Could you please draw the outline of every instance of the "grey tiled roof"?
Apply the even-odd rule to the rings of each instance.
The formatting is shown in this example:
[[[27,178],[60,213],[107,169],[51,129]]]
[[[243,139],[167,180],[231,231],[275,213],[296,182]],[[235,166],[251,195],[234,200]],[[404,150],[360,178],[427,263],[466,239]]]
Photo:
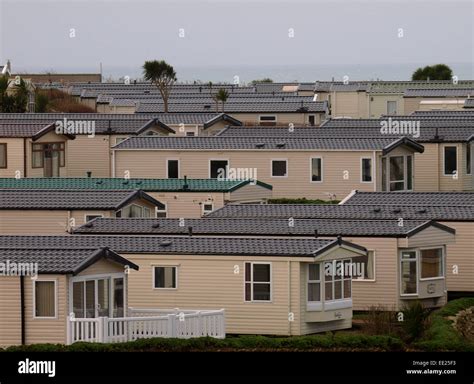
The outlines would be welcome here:
[[[158,149],[203,150],[235,150],[242,149],[273,150],[278,151],[295,150],[330,149],[339,150],[381,150],[387,147],[397,140],[392,137],[371,137],[361,138],[355,137],[349,138],[339,137],[331,138],[327,137],[319,138],[297,138],[257,137],[161,137],[132,137],[120,143],[113,148],[118,149]],[[278,145],[285,143],[281,148]],[[263,143],[263,147],[259,148]]]
[[[422,205],[437,206],[450,206],[465,207],[469,206],[474,207],[474,192],[360,192],[358,191],[350,197],[344,204],[351,205],[405,205],[418,206]]]
[[[311,257],[315,253],[338,245],[338,240],[309,239],[253,238],[180,237],[142,236],[92,236],[67,235],[65,236],[0,236],[0,249],[31,249],[35,250],[46,249],[72,249],[108,247],[121,254],[169,254],[214,255],[246,255]],[[358,246],[353,244],[354,248]]]
[[[458,221],[474,221],[474,207],[470,206],[465,207],[459,206],[431,206],[427,204],[423,204],[419,206],[401,205],[392,206],[378,205],[330,205],[308,204],[229,204],[210,213],[206,217],[216,218],[220,217],[249,218],[259,218],[263,217],[270,218],[308,218],[331,219],[380,220],[394,219],[415,220]]]
[[[8,122],[0,125],[0,137],[25,138],[23,137],[29,138],[39,134],[44,130],[48,129],[52,124],[48,122],[35,122],[31,123],[27,122]]]
[[[435,117],[444,116],[456,118],[472,115],[474,114],[474,111],[470,110],[433,110],[429,111],[416,111],[412,112],[411,116],[413,116],[417,118],[420,117]]]
[[[9,209],[22,210],[60,210],[83,209],[91,209],[106,210],[119,209],[127,203],[138,198],[144,198],[149,202],[163,208],[163,204],[157,201],[142,191],[116,190],[78,190],[18,189],[0,189],[0,209],[9,210]]]
[[[443,89],[436,89],[432,88],[422,89],[409,89],[411,88],[406,89],[404,93],[404,97],[466,97],[474,95],[474,88],[465,88]]]
[[[192,235],[256,236],[315,236],[315,230],[319,236],[406,236],[416,228],[427,224],[427,220],[406,220],[401,227],[397,220],[353,220],[349,219],[343,220],[311,219],[296,219],[292,221],[290,227],[288,219],[262,218],[219,218],[185,219],[184,222],[177,219],[120,219],[98,218],[74,230],[75,234],[134,234],[177,235],[189,235],[191,227]]]
[[[474,98],[469,98],[471,99],[466,99],[464,104],[464,108],[474,108]]]
[[[125,266],[126,265],[134,269],[139,269],[136,265],[118,255],[114,252],[106,248],[69,249],[67,248],[61,249],[21,249],[11,248],[9,249],[0,249],[0,262],[5,263],[37,263],[38,269],[38,273],[77,274],[88,266],[101,258],[108,258]]]

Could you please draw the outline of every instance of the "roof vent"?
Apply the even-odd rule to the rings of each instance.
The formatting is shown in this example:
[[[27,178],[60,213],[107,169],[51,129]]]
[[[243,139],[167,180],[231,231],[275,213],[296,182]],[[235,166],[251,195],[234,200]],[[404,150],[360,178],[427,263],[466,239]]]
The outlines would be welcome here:
[[[160,226],[160,224],[158,223],[153,223],[152,226],[152,228],[159,228]]]
[[[276,143],[276,147],[279,148],[283,148],[287,145],[286,144],[285,142],[278,142],[280,143]]]
[[[188,233],[190,237],[193,235],[193,228],[194,227],[190,226],[188,228]]]
[[[418,213],[422,214],[427,212],[426,208],[422,208],[422,209],[417,210],[417,214]]]
[[[374,208],[373,211],[373,212],[378,213],[381,211],[381,208],[377,207],[378,208]]]
[[[128,185],[129,183],[129,181],[127,180],[125,180],[121,183],[124,185]]]
[[[142,183],[142,181],[136,181],[136,182],[137,185],[141,185]]]
[[[256,143],[255,146],[257,148],[263,148],[265,147],[265,143]]]
[[[318,231],[316,228],[314,231],[314,236],[316,240],[318,237]]]
[[[160,246],[165,247],[169,246],[173,243],[172,242],[171,240],[163,240],[160,242]]]
[[[401,211],[401,209],[399,208],[395,208],[393,211],[393,213],[400,213]]]
[[[96,181],[96,185],[99,185],[103,184],[103,180],[98,180],[100,181]]]
[[[211,105],[204,105],[204,109],[210,109],[211,107]]]
[[[185,174],[184,179],[184,183],[182,187],[183,190],[188,190],[189,188],[189,186],[187,182],[187,177]]]

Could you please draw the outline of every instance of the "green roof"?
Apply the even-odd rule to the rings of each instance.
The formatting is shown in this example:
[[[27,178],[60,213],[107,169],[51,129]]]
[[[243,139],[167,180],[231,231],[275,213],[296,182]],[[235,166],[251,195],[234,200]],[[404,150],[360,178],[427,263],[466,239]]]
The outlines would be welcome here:
[[[135,179],[113,178],[22,178],[18,179],[14,178],[0,178],[0,189],[81,189],[104,190],[132,190],[139,189],[148,192],[164,192],[168,191],[193,192],[231,192],[250,183],[250,180],[197,179]],[[272,186],[263,182],[257,181],[257,185],[271,190]],[[186,183],[189,188],[182,188]]]

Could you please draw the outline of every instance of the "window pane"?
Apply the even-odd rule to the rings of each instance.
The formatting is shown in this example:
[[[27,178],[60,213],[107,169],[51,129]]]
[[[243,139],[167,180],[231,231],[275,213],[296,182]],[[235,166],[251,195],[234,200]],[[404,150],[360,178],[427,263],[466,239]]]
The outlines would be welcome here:
[[[401,264],[402,282],[402,294],[415,294],[417,291],[416,263],[415,260],[403,260]]]
[[[311,161],[311,180],[314,181],[322,181],[322,159],[320,158],[312,158]]]
[[[272,176],[286,176],[287,174],[287,162],[283,160],[275,160],[273,161],[272,162]]]
[[[444,150],[444,174],[446,175],[450,175],[454,174],[457,170],[457,149],[458,148],[450,146],[452,147],[445,147]]]
[[[421,277],[424,278],[443,277],[442,258],[442,251],[441,247],[436,249],[431,249],[421,250]]]
[[[251,283],[246,283],[245,286],[245,299],[246,301],[250,301],[252,300],[251,295]]]
[[[333,296],[332,291],[333,286],[332,282],[326,282],[325,285],[325,300],[333,300]]]
[[[390,157],[390,181],[397,181],[404,180],[404,160],[403,156],[397,156],[395,157]]]
[[[251,281],[251,263],[245,263],[245,281]]]
[[[327,262],[325,263],[324,264],[324,273],[325,281],[332,281],[333,279],[333,275],[335,272],[333,265],[335,265],[331,262]]]
[[[407,190],[412,190],[412,185],[413,169],[413,165],[412,161],[413,157],[411,156],[407,156]]]
[[[351,298],[351,280],[344,280],[344,294],[343,292],[344,298]]]
[[[117,278],[113,280],[113,317],[123,317],[124,313],[124,282],[123,278]]]
[[[386,158],[382,158],[382,191],[386,191],[387,189],[387,165]]]
[[[97,281],[98,285],[98,315],[101,316],[109,316],[109,305],[110,301],[109,292],[109,280],[107,279],[101,279]]]
[[[372,180],[372,160],[368,158],[364,158],[366,159],[362,159],[362,181],[365,182],[371,182]]]
[[[309,264],[308,268],[309,274],[308,272],[309,280],[315,281],[315,280],[319,281],[320,279],[320,264]]]
[[[355,274],[354,268],[353,264],[351,260],[347,260],[349,261],[344,261],[344,272],[343,270],[344,275],[344,279],[351,279],[352,275]]]
[[[334,274],[333,276],[334,280],[341,280],[344,272],[343,265],[341,261],[337,261],[335,264],[334,270]]]
[[[390,191],[397,191],[404,190],[404,183],[403,181],[401,182],[391,182],[390,185]]]
[[[168,160],[168,178],[170,178],[174,179],[179,178],[179,161],[177,160]]]
[[[266,283],[254,283],[253,288],[253,300],[262,300],[269,301],[270,299],[270,284]]]
[[[176,267],[155,267],[155,288],[176,288]]]
[[[35,315],[38,317],[55,317],[55,293],[54,286],[55,288],[55,283],[51,281],[37,281],[35,287]]]
[[[256,282],[270,282],[270,265],[268,264],[253,264],[253,281]]]
[[[308,301],[313,302],[318,302],[321,300],[320,293],[320,283],[309,283],[308,286]]]
[[[468,143],[466,145],[466,172],[467,174],[471,174],[471,145],[472,144]]]
[[[6,144],[0,144],[0,168],[6,168],[7,164],[7,148]]]
[[[37,152],[32,152],[32,167],[36,168],[40,168],[43,167],[43,152],[41,151]]]
[[[270,115],[266,116],[260,116],[260,121],[276,121],[276,116]]]
[[[141,206],[133,205],[131,207],[131,213],[130,217],[142,217],[142,208]]]
[[[89,318],[94,318],[95,316],[95,281],[86,281],[86,317]]]
[[[210,174],[211,178],[226,178],[227,176],[227,171],[226,167],[228,166],[228,162],[224,160],[211,160],[210,165]]]
[[[342,281],[335,281],[334,286],[335,295],[334,299],[337,300],[342,298]]]
[[[73,285],[73,312],[76,318],[84,318],[84,282],[74,282]]]
[[[356,275],[352,277],[356,278],[370,279],[374,279],[374,251],[368,251],[368,256],[361,256],[353,259],[353,263],[355,263],[355,269]]]

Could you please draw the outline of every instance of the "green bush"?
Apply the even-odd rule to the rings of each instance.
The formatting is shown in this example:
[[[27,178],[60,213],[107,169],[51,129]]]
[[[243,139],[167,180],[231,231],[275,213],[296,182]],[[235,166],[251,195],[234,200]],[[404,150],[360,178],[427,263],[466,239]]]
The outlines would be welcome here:
[[[424,307],[420,301],[413,301],[406,305],[402,311],[403,313],[403,321],[401,324],[404,331],[409,340],[415,340],[421,337],[424,333],[427,327],[430,310]]]

